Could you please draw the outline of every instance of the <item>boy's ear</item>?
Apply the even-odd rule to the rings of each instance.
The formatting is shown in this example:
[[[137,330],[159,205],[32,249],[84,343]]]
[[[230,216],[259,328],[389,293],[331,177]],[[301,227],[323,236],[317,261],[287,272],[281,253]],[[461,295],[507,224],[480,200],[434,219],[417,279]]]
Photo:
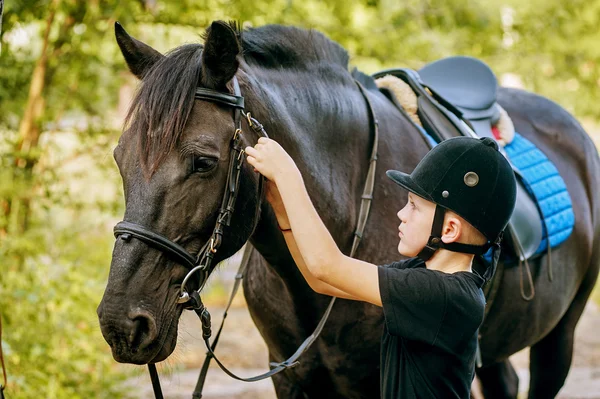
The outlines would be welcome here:
[[[444,223],[442,230],[442,235],[441,240],[446,244],[454,242],[458,242],[463,234],[463,225],[462,221],[458,218],[450,214],[447,214]]]

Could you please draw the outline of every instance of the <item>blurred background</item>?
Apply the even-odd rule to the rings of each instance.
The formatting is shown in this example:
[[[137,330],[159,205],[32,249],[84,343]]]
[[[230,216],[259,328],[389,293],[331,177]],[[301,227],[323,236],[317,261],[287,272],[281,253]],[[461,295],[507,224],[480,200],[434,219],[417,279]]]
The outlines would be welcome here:
[[[600,53],[600,0],[272,0],[85,0],[6,0],[0,35],[0,312],[3,324],[2,345],[9,379],[8,398],[95,398],[144,397],[150,393],[144,368],[115,364],[99,329],[95,311],[106,284],[113,242],[112,227],[123,216],[124,206],[120,176],[111,155],[121,131],[122,120],[137,84],[127,69],[114,38],[113,23],[118,20],[131,34],[162,52],[187,42],[201,42],[200,35],[213,20],[238,20],[246,27],[275,23],[318,29],[347,49],[353,65],[368,73],[395,66],[418,68],[428,62],[450,55],[468,55],[480,58],[490,65],[503,85],[523,88],[553,99],[575,115],[599,145]],[[256,368],[266,369],[266,351],[244,307],[243,294],[239,294],[219,351],[225,362],[249,376]],[[600,343],[595,333],[600,326],[597,306],[600,296],[597,288],[579,329],[575,365],[567,383],[581,392],[566,397],[600,397],[593,380],[600,381]],[[184,316],[178,349],[162,368],[168,397],[190,397],[193,385],[187,385],[204,358],[197,321]],[[214,369],[209,377],[206,398],[274,397],[270,383],[239,386]],[[226,301],[237,261],[231,260],[211,283],[206,302],[218,321],[218,310]],[[520,372],[526,377],[526,355],[522,355]]]

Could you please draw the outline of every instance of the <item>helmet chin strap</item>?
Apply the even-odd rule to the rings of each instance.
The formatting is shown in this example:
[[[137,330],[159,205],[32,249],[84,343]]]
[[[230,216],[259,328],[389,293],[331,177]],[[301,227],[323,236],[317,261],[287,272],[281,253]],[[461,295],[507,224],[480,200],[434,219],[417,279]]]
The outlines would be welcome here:
[[[429,260],[434,254],[437,250],[445,245],[441,239],[443,225],[445,213],[445,208],[438,205],[436,205],[435,213],[432,225],[431,233],[427,243],[423,249],[419,252],[417,256],[425,262]]]
[[[500,253],[500,243],[503,236],[502,231],[498,236],[494,243],[487,243],[481,246],[459,243],[444,243],[441,238],[446,209],[436,204],[435,214],[432,225],[431,234],[425,247],[416,255],[425,262],[429,260],[435,253],[438,249],[442,248],[453,252],[466,253],[476,255],[483,255],[493,246],[492,259],[492,265],[488,267],[483,276],[484,280],[488,281],[492,278],[496,268]]]

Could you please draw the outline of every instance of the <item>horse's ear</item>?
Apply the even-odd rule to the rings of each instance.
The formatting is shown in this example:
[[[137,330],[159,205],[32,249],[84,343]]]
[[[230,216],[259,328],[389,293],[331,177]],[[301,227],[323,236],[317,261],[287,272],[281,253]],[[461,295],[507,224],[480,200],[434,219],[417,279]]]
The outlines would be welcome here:
[[[115,32],[116,40],[120,48],[125,60],[133,74],[141,80],[151,67],[158,61],[164,57],[163,55],[151,47],[142,42],[135,39],[128,34],[119,22],[115,22]]]
[[[238,70],[239,62],[237,58],[241,51],[240,43],[238,39],[238,34],[233,26],[222,21],[214,21],[207,30],[205,36],[204,50],[202,57],[202,68],[201,85],[216,90],[225,88],[226,83],[230,81]]]

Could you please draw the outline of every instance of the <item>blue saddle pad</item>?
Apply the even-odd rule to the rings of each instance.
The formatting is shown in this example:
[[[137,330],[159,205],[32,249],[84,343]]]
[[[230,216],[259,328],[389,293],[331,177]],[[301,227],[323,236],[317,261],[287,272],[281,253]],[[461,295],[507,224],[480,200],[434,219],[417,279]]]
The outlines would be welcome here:
[[[547,250],[548,238],[552,249],[568,239],[573,230],[575,219],[571,199],[563,179],[554,165],[534,144],[516,132],[513,141],[504,147],[507,155],[514,167],[519,170],[524,180],[524,185],[536,201],[540,209],[543,219],[543,238],[535,254],[540,254]],[[437,143],[422,127],[419,128],[433,148]],[[491,250],[486,256],[491,260]]]
[[[535,254],[543,253],[547,249],[548,239],[552,248],[565,241],[573,231],[575,220],[571,199],[564,181],[554,165],[541,150],[528,140],[516,132],[513,141],[504,147],[510,161],[520,172],[525,181],[525,186],[537,201],[543,217],[543,239]]]

